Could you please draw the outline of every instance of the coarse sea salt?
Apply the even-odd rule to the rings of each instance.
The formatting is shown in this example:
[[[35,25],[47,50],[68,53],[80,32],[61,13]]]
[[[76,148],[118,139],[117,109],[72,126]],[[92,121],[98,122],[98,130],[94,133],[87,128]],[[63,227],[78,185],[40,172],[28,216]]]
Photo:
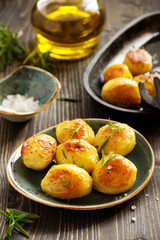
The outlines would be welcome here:
[[[7,98],[3,99],[2,104],[0,106],[0,110],[3,111],[14,112],[21,113],[32,112],[38,109],[39,107],[39,102],[38,100],[34,100],[34,97],[29,97],[26,95],[14,94],[16,95],[8,95]]]

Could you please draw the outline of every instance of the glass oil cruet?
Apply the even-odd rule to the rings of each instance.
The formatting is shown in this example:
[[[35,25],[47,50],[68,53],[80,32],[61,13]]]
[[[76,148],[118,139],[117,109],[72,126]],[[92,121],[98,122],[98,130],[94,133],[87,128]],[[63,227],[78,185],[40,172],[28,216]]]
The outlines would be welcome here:
[[[42,52],[50,51],[52,57],[59,59],[64,59],[68,60],[75,59],[79,59],[87,56],[91,54],[96,48],[98,46],[99,40],[98,36],[103,29],[105,21],[105,15],[103,5],[97,0],[38,0],[34,6],[31,13],[31,19],[32,25],[37,35],[37,45],[38,49]]]

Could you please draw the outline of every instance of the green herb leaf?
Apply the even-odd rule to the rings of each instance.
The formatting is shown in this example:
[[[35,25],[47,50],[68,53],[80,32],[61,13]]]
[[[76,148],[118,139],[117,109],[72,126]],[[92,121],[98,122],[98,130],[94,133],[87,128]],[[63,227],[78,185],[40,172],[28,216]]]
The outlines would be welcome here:
[[[23,46],[20,42],[17,37],[17,34],[12,33],[6,26],[2,24],[0,28],[0,57],[1,61],[0,62],[0,70],[2,71],[6,65],[10,64],[13,61],[14,57],[15,56],[16,56],[25,52],[25,50]]]
[[[103,143],[101,147],[101,152],[102,150],[103,149],[104,149],[109,140],[111,136],[111,135],[108,137],[107,138]]]
[[[102,157],[102,164],[103,166],[104,162],[105,155],[103,147],[101,151]]]
[[[116,131],[117,129],[119,133],[120,131],[120,127],[116,125],[111,122],[110,117],[108,120],[110,121],[106,124],[108,125],[112,126],[111,127],[116,129]]]
[[[65,97],[59,97],[55,99],[58,99],[56,100],[64,101],[77,102],[83,101],[80,99],[73,98]]]
[[[8,209],[7,207],[6,211],[7,213],[2,212],[4,211],[0,211],[1,214],[5,216],[5,220],[8,221],[9,221],[9,226],[6,232],[3,237],[3,239],[4,239],[9,236],[11,236],[13,229],[20,231],[20,233],[29,238],[29,236],[27,232],[20,226],[18,222],[31,223],[34,221],[29,219],[31,218],[31,219],[35,218],[39,218],[40,217],[36,214],[34,214],[18,210],[14,209]]]
[[[80,128],[81,128],[82,124],[77,128],[64,128],[62,129],[67,130],[71,132],[63,133],[60,135],[65,135],[70,134],[68,135],[73,136],[76,132],[77,134]]]
[[[65,158],[66,159],[67,159],[66,154],[65,155],[64,149],[62,149],[62,153]]]
[[[115,158],[116,155],[115,155],[111,157],[108,157],[105,162],[104,159],[105,161],[105,155],[103,160],[102,162],[101,167],[101,168],[105,166],[111,159]]]
[[[29,54],[28,55],[23,62],[23,64],[27,64],[33,66],[45,69],[48,71],[52,71],[54,59],[50,57],[50,51],[44,53],[40,52],[41,51],[37,48],[36,48]]]
[[[62,183],[62,187],[64,187],[70,185],[70,181],[67,182],[63,184]]]

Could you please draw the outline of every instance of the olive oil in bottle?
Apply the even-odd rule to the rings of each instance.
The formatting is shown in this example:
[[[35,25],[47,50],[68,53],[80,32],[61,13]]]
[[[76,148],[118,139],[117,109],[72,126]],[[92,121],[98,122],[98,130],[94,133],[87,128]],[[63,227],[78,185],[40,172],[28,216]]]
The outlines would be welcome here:
[[[31,14],[31,18],[32,24],[34,29],[37,34],[37,46],[41,52],[51,51],[51,57],[59,59],[77,59],[85,57],[91,54],[96,48],[99,42],[98,36],[102,30],[105,22],[105,16],[103,7],[101,3],[97,0],[38,0],[33,9]]]

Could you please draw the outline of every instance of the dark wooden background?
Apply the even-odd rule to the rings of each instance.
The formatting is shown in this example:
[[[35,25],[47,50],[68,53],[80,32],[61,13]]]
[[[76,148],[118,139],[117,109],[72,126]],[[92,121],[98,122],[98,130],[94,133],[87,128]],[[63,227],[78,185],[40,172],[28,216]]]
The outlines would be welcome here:
[[[0,210],[5,211],[6,207],[16,208],[39,214],[42,217],[32,225],[25,225],[24,228],[30,233],[30,239],[59,240],[76,240],[80,239],[87,240],[130,240],[128,239],[136,240],[159,240],[160,238],[160,146],[160,121],[151,116],[150,120],[144,119],[138,119],[135,117],[125,117],[119,114],[112,116],[109,110],[104,109],[93,101],[85,91],[83,84],[83,74],[87,65],[94,56],[94,53],[89,57],[82,60],[67,62],[63,61],[57,63],[54,73],[62,85],[60,96],[82,98],[82,102],[75,103],[71,102],[61,102],[56,100],[46,109],[30,121],[23,123],[12,123],[0,117]],[[78,117],[85,118],[110,118],[114,120],[126,122],[142,133],[150,143],[155,153],[156,165],[154,173],[149,183],[142,192],[130,200],[118,206],[107,209],[92,211],[73,211],[53,208],[36,203],[24,197],[14,190],[9,184],[6,175],[6,167],[8,160],[17,147],[33,134],[67,119],[73,119]],[[160,10],[160,0],[102,0],[103,4],[105,8],[107,19],[105,28],[100,37],[100,43],[99,48],[115,34],[119,30],[133,19],[149,12]],[[31,0],[0,0],[0,23],[6,24],[13,32],[23,31],[24,33],[21,40],[24,44],[28,52],[34,47],[36,37],[31,25],[30,18],[30,13],[35,1]],[[20,62],[15,60],[13,64],[7,67],[4,71],[0,73],[0,78],[4,77],[20,65]],[[4,234],[6,229],[2,215],[0,215],[0,240]],[[19,234],[14,233],[10,239],[21,240],[26,238]],[[136,211],[131,210],[132,205],[136,205]],[[131,221],[131,217],[136,217],[136,223]],[[149,193],[149,198],[144,195]]]

